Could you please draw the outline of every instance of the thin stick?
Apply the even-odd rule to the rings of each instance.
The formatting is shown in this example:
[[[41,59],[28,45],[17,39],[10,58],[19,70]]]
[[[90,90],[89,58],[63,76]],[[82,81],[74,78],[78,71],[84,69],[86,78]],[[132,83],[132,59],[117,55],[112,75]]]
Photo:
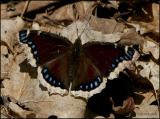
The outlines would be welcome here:
[[[27,10],[29,5],[30,0],[26,1],[24,8],[21,14],[21,19]]]

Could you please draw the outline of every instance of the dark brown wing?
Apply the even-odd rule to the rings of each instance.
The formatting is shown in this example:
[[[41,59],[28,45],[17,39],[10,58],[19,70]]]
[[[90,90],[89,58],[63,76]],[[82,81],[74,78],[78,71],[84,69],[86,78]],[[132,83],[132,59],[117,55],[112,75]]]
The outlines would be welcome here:
[[[36,60],[38,66],[41,66],[42,70],[41,72],[44,79],[52,86],[59,87],[62,89],[69,89],[69,85],[70,81],[68,79],[68,69],[69,63],[68,65],[70,54],[71,56],[70,50],[71,50],[73,45],[72,44],[68,39],[57,35],[52,33],[37,31],[33,30],[33,31],[22,30],[24,31],[20,31],[19,36],[19,38],[20,42],[28,44],[28,45],[31,49],[31,52]]]

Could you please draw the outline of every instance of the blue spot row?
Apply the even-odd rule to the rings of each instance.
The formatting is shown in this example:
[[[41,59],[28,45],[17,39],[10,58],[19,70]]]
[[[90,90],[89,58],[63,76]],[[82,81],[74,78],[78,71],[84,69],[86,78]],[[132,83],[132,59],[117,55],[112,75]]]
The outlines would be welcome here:
[[[23,30],[19,32],[19,38],[22,43],[26,43],[27,41],[27,30]]]
[[[37,62],[39,61],[38,52],[36,45],[30,37],[28,37],[29,40],[27,42],[28,45],[31,49],[32,54],[33,52],[33,55]]]
[[[120,56],[113,61],[111,65],[112,69],[115,69],[118,65],[119,63],[125,60],[131,60],[132,59],[135,52],[135,50],[134,49],[129,47],[127,53],[123,55]]]
[[[20,42],[28,44],[29,48],[30,47],[34,57],[38,63],[39,60],[38,53],[38,51],[35,44],[32,39],[31,37],[27,36],[27,30],[23,30],[19,32],[19,36]]]
[[[84,84],[80,85],[80,90],[86,91],[90,91],[90,90],[94,89],[99,86],[102,81],[102,79],[98,76],[97,75],[96,79],[91,82]]]
[[[42,72],[43,77],[47,82],[53,86],[58,87],[64,88],[63,87],[62,83],[54,78],[51,74],[46,67],[44,67],[41,72]]]

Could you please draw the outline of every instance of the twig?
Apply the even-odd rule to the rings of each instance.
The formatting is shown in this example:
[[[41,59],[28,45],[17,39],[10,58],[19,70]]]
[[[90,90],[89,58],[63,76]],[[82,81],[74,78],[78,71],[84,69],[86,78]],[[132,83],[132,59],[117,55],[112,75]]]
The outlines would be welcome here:
[[[21,14],[21,19],[27,10],[29,5],[30,0],[26,1],[24,8]]]

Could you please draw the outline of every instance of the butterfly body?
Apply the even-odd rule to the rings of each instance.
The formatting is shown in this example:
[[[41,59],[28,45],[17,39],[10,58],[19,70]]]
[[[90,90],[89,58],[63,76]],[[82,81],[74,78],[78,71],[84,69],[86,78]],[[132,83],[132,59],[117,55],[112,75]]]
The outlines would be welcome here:
[[[69,71],[68,75],[69,73],[68,78],[71,80],[69,81],[73,81],[74,78],[76,73],[76,69],[79,68],[77,66],[79,58],[81,54],[82,48],[81,40],[78,38],[73,45],[73,48],[71,50],[70,61],[69,59],[70,62],[68,71]]]
[[[74,45],[66,38],[57,35],[52,33],[37,31],[30,31],[24,30],[19,32],[19,36],[20,42],[28,45],[38,66],[40,66],[39,73],[42,75],[39,77],[41,82],[52,92],[58,93],[63,95],[63,91],[67,92],[71,92],[72,95],[76,96],[80,96],[85,98],[89,98],[95,94],[99,93],[104,89],[106,85],[107,79],[113,79],[117,77],[120,71],[126,68],[129,68],[130,64],[136,60],[139,56],[137,51],[131,47],[122,46],[118,46],[114,44],[110,43],[102,42],[94,41],[96,42],[88,42],[84,44],[81,43],[81,39],[79,38],[76,39]]]

